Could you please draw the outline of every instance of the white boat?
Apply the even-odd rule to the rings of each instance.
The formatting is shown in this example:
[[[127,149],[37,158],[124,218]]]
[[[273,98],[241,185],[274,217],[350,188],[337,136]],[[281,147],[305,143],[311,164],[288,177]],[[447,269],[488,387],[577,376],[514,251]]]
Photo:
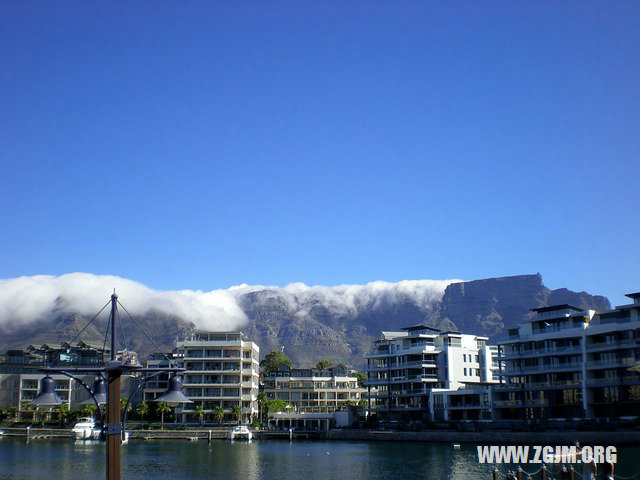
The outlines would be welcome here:
[[[229,431],[228,436],[229,440],[235,440],[240,439],[245,440],[252,440],[252,433],[248,426],[244,425],[240,425],[236,427]]]
[[[102,428],[98,425],[97,426],[94,419],[89,417],[83,417],[76,423],[71,431],[72,438],[76,440],[88,440],[92,439],[96,440],[100,438],[102,432]]]

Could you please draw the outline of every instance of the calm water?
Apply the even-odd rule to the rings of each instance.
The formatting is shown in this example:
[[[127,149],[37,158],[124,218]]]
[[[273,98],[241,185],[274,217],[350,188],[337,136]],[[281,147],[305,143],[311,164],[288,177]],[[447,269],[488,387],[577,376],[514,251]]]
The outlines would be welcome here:
[[[280,479],[331,480],[407,479],[468,480],[490,479],[490,466],[478,465],[475,445],[465,445],[459,450],[454,450],[450,444],[410,443],[320,442],[255,441],[251,443],[232,443],[219,440],[214,442],[158,441],[147,442],[133,441],[122,447],[122,470],[124,479],[133,480],[185,479],[264,480]],[[104,478],[105,447],[103,443],[75,443],[70,440],[31,440],[3,438],[0,442],[0,480],[74,480]],[[640,464],[640,447],[620,447],[619,452],[619,464],[616,473],[630,475],[636,473]],[[537,466],[530,465],[528,471],[537,470]]]

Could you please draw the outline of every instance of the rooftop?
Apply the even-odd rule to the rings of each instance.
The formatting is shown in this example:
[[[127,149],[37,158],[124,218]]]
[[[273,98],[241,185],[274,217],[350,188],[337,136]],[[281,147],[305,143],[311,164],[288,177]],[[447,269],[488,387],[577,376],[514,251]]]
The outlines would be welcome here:
[[[429,330],[435,333],[439,333],[441,331],[440,330],[436,328],[423,325],[416,325],[412,326],[402,327],[401,330],[409,332],[424,330]]]
[[[538,313],[550,312],[555,311],[561,310],[565,310],[569,309],[578,312],[584,311],[580,308],[569,304],[561,304],[559,305],[555,305],[551,306],[541,307],[530,309],[530,311]]]

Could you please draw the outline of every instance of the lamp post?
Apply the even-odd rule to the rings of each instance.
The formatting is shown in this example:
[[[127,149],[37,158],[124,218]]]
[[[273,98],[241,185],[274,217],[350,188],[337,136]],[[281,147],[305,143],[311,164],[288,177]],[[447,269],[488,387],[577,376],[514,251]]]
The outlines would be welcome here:
[[[40,369],[47,374],[40,381],[40,392],[30,403],[37,406],[52,406],[64,403],[55,391],[55,382],[50,373],[61,374],[73,379],[78,383],[89,393],[91,400],[87,400],[86,403],[94,402],[101,420],[102,420],[100,405],[106,403],[106,423],[103,430],[106,434],[106,480],[120,480],[121,476],[120,453],[120,447],[124,433],[128,406],[133,396],[146,382],[162,373],[172,373],[167,392],[156,400],[176,405],[180,403],[193,403],[181,393],[182,383],[178,374],[185,370],[174,366],[165,367],[151,368],[145,368],[140,365],[125,364],[116,357],[116,336],[115,325],[117,314],[118,297],[114,292],[111,296],[111,311],[109,319],[110,332],[110,359],[104,367],[86,367],[66,368],[48,367]],[[121,420],[121,378],[123,373],[148,374],[129,396],[122,421]],[[91,389],[78,375],[95,374],[97,377]],[[106,393],[105,387],[103,375],[106,375]]]

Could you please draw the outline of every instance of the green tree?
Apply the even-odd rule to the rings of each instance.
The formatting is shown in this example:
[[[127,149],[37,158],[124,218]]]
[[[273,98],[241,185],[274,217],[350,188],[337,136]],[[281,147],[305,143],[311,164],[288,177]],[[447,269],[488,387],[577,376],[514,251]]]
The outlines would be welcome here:
[[[144,418],[149,412],[149,406],[147,402],[143,401],[137,405],[136,412],[140,417],[142,423],[144,424]]]
[[[292,366],[292,362],[282,351],[278,350],[274,350],[265,356],[265,357],[260,363],[260,365],[263,369],[263,373],[266,375],[273,371],[275,371],[282,365],[287,365],[290,367]]]
[[[83,416],[88,417],[94,417],[96,412],[96,408],[94,404],[84,404],[80,412]]]
[[[368,378],[366,374],[358,372],[356,372],[355,375],[357,379],[358,387],[361,387],[361,389],[364,385],[364,383],[367,379]]]
[[[41,426],[44,427],[48,412],[45,410],[36,408],[34,411],[34,421],[36,416],[39,420]]]
[[[5,419],[9,417],[9,413],[4,409],[0,409],[0,422],[4,421]]]
[[[60,404],[55,407],[55,408],[58,418],[59,423],[60,422],[61,426],[65,425],[64,424],[65,419],[69,416],[70,413],[67,405],[65,404]]]
[[[241,423],[242,419],[242,411],[240,406],[239,405],[235,405],[232,409],[232,413],[239,423]]]
[[[282,412],[286,410],[287,404],[284,400],[280,399],[273,399],[267,401],[267,405],[269,413],[270,412]]]
[[[213,416],[215,420],[219,423],[222,423],[222,421],[224,417],[224,409],[220,406],[216,406],[213,411]]]
[[[17,407],[13,406],[9,408],[8,407],[7,412],[9,415],[13,420],[13,421],[17,421],[18,420],[19,410]]]
[[[120,398],[120,407],[121,415],[124,411],[126,407],[127,409],[127,415],[128,415],[132,412],[133,408],[133,407],[129,402],[129,404],[127,408],[127,399]]]
[[[268,407],[267,403],[268,401],[266,393],[264,391],[258,393],[257,400],[259,405],[260,417],[263,422],[268,413]]]
[[[322,359],[324,360],[321,360],[317,363],[316,368],[318,370],[324,370],[330,367],[331,365],[331,364],[328,360]]]
[[[161,417],[161,429],[164,429],[164,418],[165,414],[168,414],[172,412],[171,407],[165,402],[158,402],[157,405],[156,409],[157,413],[160,413]]]
[[[201,404],[194,407],[194,412],[197,417],[199,421],[200,425],[202,425],[203,421],[204,413],[205,415],[204,409]]]

